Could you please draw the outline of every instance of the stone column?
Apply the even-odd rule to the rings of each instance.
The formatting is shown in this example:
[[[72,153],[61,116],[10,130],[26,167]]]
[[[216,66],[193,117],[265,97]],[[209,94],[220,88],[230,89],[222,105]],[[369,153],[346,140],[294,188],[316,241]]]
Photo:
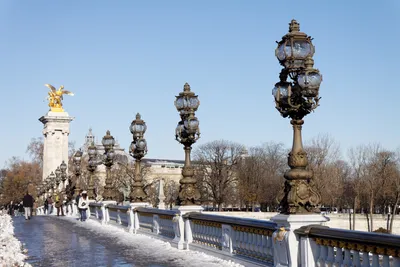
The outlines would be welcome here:
[[[63,161],[68,162],[68,148],[69,124],[74,118],[69,116],[67,112],[58,112],[50,111],[45,115],[38,119],[44,124],[43,132],[44,138],[44,144],[43,167],[43,174],[42,179],[45,180],[49,174],[57,168]]]
[[[160,179],[159,182],[159,193],[158,197],[159,201],[158,208],[161,209],[165,210],[166,209],[164,201],[165,201],[164,188],[164,183],[163,179]]]

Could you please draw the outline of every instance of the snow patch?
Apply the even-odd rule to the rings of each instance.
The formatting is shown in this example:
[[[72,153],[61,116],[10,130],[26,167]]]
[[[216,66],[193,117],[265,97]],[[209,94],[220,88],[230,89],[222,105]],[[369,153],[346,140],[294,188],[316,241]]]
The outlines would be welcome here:
[[[9,215],[4,211],[0,211],[0,267],[17,266],[21,266],[28,267],[32,266],[28,263],[24,262],[27,257],[24,253],[28,252],[24,249],[21,243],[14,235],[14,227],[12,223],[12,219],[10,215]]]

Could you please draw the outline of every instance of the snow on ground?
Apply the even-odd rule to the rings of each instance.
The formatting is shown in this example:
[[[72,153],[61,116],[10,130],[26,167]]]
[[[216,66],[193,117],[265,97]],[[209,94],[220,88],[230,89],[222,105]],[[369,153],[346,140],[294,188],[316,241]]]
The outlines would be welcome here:
[[[124,245],[140,250],[140,255],[144,257],[151,258],[157,257],[158,259],[162,259],[166,262],[174,262],[174,266],[195,267],[205,267],[203,266],[212,267],[241,267],[242,265],[229,261],[223,260],[200,252],[185,250],[179,250],[171,246],[170,243],[166,242],[141,234],[131,234],[119,227],[111,225],[101,225],[99,222],[91,220],[84,222],[77,221],[75,217],[68,217],[66,216],[59,219],[67,220],[79,227],[83,227],[95,233],[95,235],[104,235],[111,236]]]
[[[17,266],[22,266],[27,267],[32,265],[23,262],[27,257],[24,253],[21,242],[14,236],[14,228],[12,224],[12,217],[3,211],[0,211],[0,267]]]

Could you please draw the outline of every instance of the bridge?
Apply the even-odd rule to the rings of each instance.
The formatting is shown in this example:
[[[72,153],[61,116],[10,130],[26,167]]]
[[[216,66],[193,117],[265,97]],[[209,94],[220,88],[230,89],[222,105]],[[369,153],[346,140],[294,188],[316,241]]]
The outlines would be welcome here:
[[[98,228],[110,231],[107,227],[123,230],[121,238],[141,234],[167,242],[177,250],[196,251],[201,252],[246,266],[374,266],[400,266],[400,236],[394,235],[337,229],[314,224],[322,218],[329,219],[321,215],[276,215],[271,221],[217,215],[204,212],[182,212],[178,209],[174,210],[166,210],[144,207],[136,207],[92,202],[87,213],[90,223]],[[51,215],[38,217],[44,224],[58,220]],[[76,214],[71,204],[68,215],[74,218]],[[153,265],[144,266],[172,266],[162,261]],[[44,207],[38,207],[38,215],[44,215]],[[284,220],[290,224],[281,225]],[[77,221],[69,217],[69,221]],[[86,225],[81,222],[78,226]]]

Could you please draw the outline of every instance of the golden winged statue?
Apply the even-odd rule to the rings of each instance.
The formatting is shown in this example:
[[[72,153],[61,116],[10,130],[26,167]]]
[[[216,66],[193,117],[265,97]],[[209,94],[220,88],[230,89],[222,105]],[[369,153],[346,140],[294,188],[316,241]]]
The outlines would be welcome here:
[[[48,93],[47,101],[48,99],[48,105],[51,109],[51,111],[59,112],[63,112],[64,110],[62,106],[63,94],[72,96],[75,95],[71,92],[66,90],[62,90],[64,89],[64,86],[60,86],[60,87],[57,91],[56,88],[49,84],[45,84],[45,86],[49,88],[50,90]]]

